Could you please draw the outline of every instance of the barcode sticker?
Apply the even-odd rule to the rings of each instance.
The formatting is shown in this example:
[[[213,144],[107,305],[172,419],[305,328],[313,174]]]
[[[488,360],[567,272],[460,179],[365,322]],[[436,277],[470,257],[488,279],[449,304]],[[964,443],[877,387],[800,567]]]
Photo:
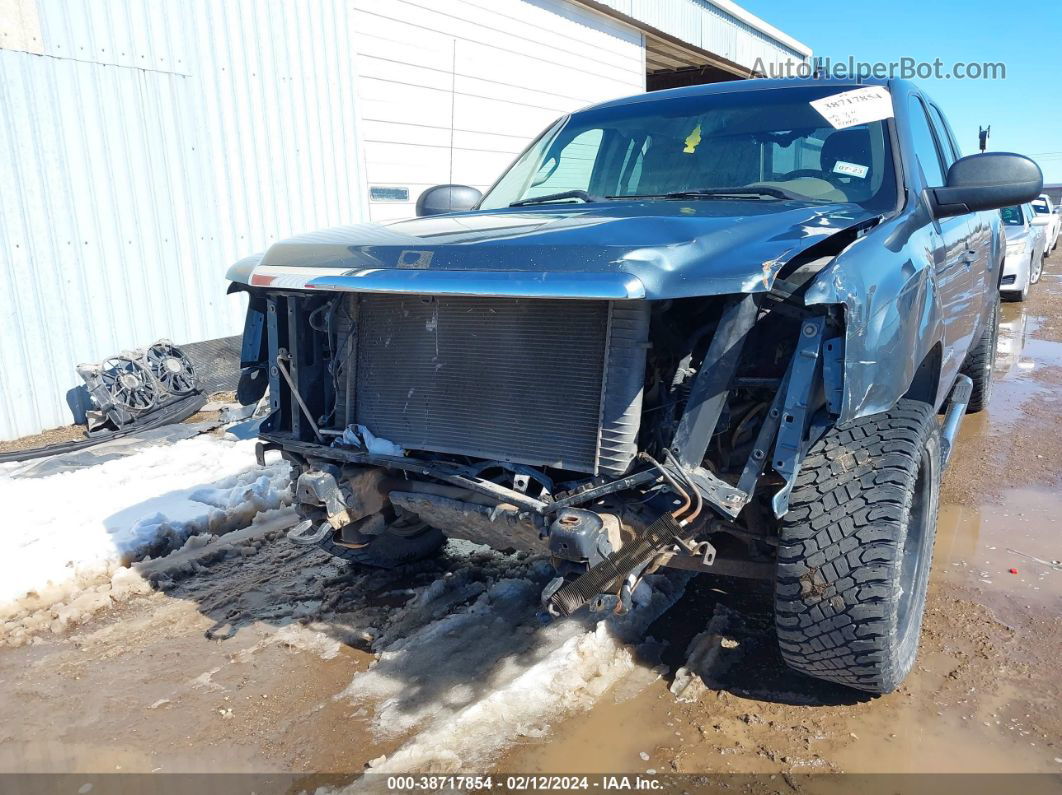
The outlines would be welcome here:
[[[867,86],[809,102],[835,129],[842,129],[875,121],[879,121],[893,116],[891,96],[887,89],[881,86]]]

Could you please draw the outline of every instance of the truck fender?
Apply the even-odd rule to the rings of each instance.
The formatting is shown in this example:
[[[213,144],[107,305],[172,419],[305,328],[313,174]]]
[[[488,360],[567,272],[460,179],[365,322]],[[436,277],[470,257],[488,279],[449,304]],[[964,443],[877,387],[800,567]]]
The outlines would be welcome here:
[[[943,338],[943,316],[932,263],[916,232],[898,251],[883,251],[874,244],[873,234],[859,240],[835,258],[810,287],[805,298],[806,305],[827,304],[843,305],[845,318],[844,377],[842,405],[838,423],[889,410],[907,392],[920,366],[930,352]]]

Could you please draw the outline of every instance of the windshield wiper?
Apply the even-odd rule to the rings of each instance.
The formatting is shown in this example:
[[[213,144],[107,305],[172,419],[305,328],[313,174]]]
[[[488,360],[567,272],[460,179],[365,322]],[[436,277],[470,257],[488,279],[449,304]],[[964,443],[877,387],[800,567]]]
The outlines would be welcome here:
[[[645,198],[656,199],[723,199],[739,197],[767,197],[771,198],[813,202],[823,201],[778,188],[766,186],[762,187],[736,187],[712,188],[678,191],[659,194],[640,194],[607,196],[608,199],[641,199]]]
[[[582,190],[570,190],[561,192],[528,198],[520,200],[510,203],[509,207],[515,207],[528,205],[545,203],[567,199],[580,199],[585,202],[589,203],[602,200],[601,198],[588,193]]]

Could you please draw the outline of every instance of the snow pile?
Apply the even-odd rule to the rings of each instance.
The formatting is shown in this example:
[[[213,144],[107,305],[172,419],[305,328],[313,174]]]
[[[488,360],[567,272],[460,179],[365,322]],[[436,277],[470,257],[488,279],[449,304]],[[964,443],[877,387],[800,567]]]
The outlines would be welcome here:
[[[520,737],[544,737],[553,721],[587,708],[638,668],[630,644],[640,641],[649,625],[679,598],[689,575],[681,573],[654,576],[636,592],[636,608],[627,616],[602,620],[586,615],[541,626],[536,617],[539,595],[551,571],[542,560],[514,566],[510,558],[508,568],[499,565],[494,580],[490,565],[461,569],[425,588],[394,616],[376,645],[381,650],[375,666],[353,678],[343,697],[375,708],[371,726],[379,739],[407,738],[395,753],[373,763],[370,772],[455,772],[478,768]]]
[[[218,534],[249,524],[258,512],[279,507],[288,500],[288,464],[280,461],[259,469],[254,463],[254,441],[234,442],[209,436],[200,436],[170,445],[148,447],[133,454],[91,466],[35,478],[13,477],[10,470],[0,473],[0,619],[19,611],[12,601],[34,593],[37,608],[69,597],[70,591],[109,579],[118,566],[179,547],[188,537],[200,533]],[[138,587],[119,578],[121,586],[126,589]]]

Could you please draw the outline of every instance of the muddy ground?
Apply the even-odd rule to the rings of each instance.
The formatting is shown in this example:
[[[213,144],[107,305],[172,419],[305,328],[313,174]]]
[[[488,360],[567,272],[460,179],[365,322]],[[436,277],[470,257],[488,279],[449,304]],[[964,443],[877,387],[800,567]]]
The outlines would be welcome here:
[[[793,775],[805,772],[1062,772],[1062,630],[1062,535],[1062,257],[1057,252],[1026,304],[1004,304],[995,396],[987,413],[967,419],[946,482],[922,645],[916,669],[898,692],[875,699],[788,673],[778,657],[771,628],[769,590],[738,581],[659,579],[657,597],[624,624],[595,627],[584,621],[544,627],[535,620],[535,596],[549,575],[539,562],[452,543],[440,559],[399,572],[355,573],[320,552],[290,545],[282,535],[292,516],[283,510],[261,517],[253,526],[202,545],[194,544],[144,568],[149,585],[100,586],[89,609],[62,627],[29,615],[0,651],[0,772],[292,772],[306,785],[348,781],[365,769],[482,772],[774,773],[790,790],[805,786]],[[670,690],[691,641],[711,620],[724,641],[714,661],[678,698]]]

